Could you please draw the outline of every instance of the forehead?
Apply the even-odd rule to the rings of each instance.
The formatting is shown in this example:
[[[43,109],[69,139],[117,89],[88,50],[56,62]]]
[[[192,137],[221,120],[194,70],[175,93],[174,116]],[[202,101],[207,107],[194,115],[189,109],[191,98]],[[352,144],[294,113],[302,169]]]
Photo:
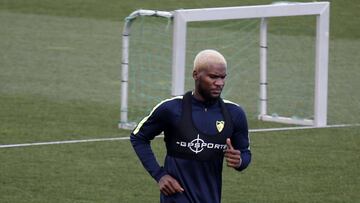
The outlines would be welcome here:
[[[225,64],[217,63],[219,64],[212,64],[207,67],[203,69],[207,74],[226,74],[226,69],[227,69]]]

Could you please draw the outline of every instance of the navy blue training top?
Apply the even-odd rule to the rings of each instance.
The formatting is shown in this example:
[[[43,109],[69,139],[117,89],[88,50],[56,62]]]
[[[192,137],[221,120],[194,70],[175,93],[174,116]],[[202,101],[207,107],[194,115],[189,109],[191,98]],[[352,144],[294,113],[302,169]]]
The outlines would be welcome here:
[[[166,155],[163,168],[157,162],[150,145],[150,141],[156,136],[163,132],[165,137],[175,134],[174,127],[181,120],[182,110],[182,96],[178,96],[161,102],[153,108],[150,114],[141,121],[131,134],[131,142],[144,167],[154,179],[158,182],[162,176],[168,174],[177,179],[180,184],[184,189],[184,193],[178,193],[170,196],[160,195],[161,202],[198,203],[206,202],[207,203],[217,203],[221,202],[222,171],[223,162],[223,158],[215,158],[210,161],[202,161],[179,158],[168,155]],[[233,147],[241,151],[242,162],[240,166],[237,170],[242,171],[248,166],[251,160],[251,153],[249,147],[248,127],[245,113],[240,106],[224,99],[225,106],[230,114],[234,130],[231,140]],[[193,122],[196,128],[203,133],[208,134],[216,134],[218,131],[218,123],[224,119],[218,102],[211,104],[206,104],[199,101],[192,97],[192,116]]]

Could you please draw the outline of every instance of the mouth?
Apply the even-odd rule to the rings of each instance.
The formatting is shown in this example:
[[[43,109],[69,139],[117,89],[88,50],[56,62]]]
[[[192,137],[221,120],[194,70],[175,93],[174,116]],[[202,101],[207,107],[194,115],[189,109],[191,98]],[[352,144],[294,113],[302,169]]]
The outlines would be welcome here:
[[[220,95],[222,91],[221,89],[214,89],[210,91],[212,92],[211,93],[216,95]]]

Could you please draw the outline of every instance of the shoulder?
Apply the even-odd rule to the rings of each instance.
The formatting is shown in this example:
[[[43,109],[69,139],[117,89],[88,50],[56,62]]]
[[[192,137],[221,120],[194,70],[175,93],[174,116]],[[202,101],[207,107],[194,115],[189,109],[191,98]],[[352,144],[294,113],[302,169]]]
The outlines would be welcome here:
[[[245,113],[242,107],[238,104],[229,100],[223,99],[223,101],[225,104],[227,108],[230,112],[241,113]]]
[[[223,99],[223,103],[224,102],[227,109],[231,115],[231,116],[233,119],[234,120],[246,120],[246,114],[244,109],[238,104],[229,100]]]
[[[230,114],[234,123],[236,129],[245,130],[246,132],[248,128],[247,125],[247,117],[245,112],[243,108],[238,104],[234,102],[224,99],[223,100],[224,102],[226,107]]]
[[[176,96],[171,98],[165,99],[163,100],[158,103],[154,108],[158,108],[160,107],[164,108],[165,107],[167,108],[179,105],[180,104],[181,104],[183,97],[184,96]]]
[[[181,104],[183,96],[176,96],[171,98],[165,99],[161,101],[156,105],[154,107],[150,113],[150,115],[154,113],[155,112],[161,112],[171,110],[173,110],[181,106]]]
[[[152,129],[153,127],[154,126],[160,126],[165,122],[163,121],[167,122],[170,120],[174,119],[174,115],[177,114],[179,108],[182,100],[182,96],[177,96],[179,97],[175,97],[168,99],[163,100],[153,107],[149,114],[142,119],[134,130],[132,134],[137,134],[142,127],[146,125],[148,129],[150,125]]]

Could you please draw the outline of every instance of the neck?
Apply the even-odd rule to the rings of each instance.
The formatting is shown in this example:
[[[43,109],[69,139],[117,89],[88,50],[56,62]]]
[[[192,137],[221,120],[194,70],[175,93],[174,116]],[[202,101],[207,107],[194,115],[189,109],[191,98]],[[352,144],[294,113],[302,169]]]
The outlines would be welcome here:
[[[199,101],[204,102],[206,102],[206,99],[196,90],[194,90],[193,93],[194,98]]]
[[[218,101],[219,98],[208,98],[203,95],[196,90],[194,90],[193,93],[193,97],[197,100],[205,104],[205,105],[209,105],[213,104]]]

